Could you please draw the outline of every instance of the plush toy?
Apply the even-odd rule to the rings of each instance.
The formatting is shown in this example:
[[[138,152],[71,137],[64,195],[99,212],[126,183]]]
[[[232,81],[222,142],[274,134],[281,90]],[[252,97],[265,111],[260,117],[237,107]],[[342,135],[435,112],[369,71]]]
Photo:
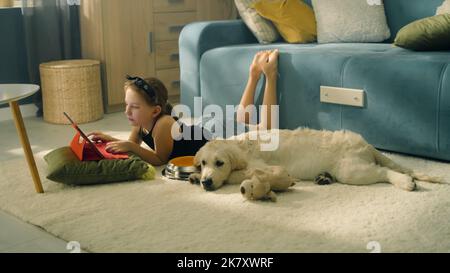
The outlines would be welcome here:
[[[259,169],[254,170],[251,178],[243,181],[240,188],[242,194],[246,199],[251,200],[270,200],[274,202],[277,202],[277,197],[274,191],[285,191],[290,187],[295,185],[296,180],[293,179],[284,168],[277,166],[271,166],[263,170]]]

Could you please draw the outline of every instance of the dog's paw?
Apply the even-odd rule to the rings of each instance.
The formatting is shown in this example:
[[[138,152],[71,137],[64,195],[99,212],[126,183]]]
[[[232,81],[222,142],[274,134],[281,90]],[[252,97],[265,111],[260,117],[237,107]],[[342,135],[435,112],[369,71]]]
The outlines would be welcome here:
[[[319,174],[315,179],[315,183],[319,185],[329,185],[333,183],[334,181],[332,175],[326,172]]]
[[[411,177],[406,176],[402,179],[397,180],[395,184],[394,185],[401,189],[408,191],[415,191],[417,186],[415,182]]]
[[[189,177],[189,181],[190,183],[195,185],[200,184],[200,175],[198,174],[191,174]]]

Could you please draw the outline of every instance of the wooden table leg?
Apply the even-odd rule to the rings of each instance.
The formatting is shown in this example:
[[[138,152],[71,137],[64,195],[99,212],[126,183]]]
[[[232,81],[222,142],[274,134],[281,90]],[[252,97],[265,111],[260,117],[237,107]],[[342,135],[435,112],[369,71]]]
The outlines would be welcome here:
[[[25,154],[31,174],[34,182],[35,188],[37,193],[45,193],[42,186],[37,168],[31,148],[24,124],[20,109],[18,103],[15,101],[9,103],[11,108],[15,123]]]

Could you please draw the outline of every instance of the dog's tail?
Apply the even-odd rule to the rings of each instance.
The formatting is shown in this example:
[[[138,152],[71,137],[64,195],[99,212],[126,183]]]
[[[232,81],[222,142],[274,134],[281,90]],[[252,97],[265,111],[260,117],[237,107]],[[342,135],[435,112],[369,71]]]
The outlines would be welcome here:
[[[402,166],[398,164],[389,158],[384,155],[379,151],[373,147],[371,145],[372,152],[374,156],[377,163],[381,166],[386,167],[392,170],[409,175],[415,179],[416,180],[432,183],[445,183],[444,179],[442,177],[432,176],[431,176],[416,172],[408,168]]]

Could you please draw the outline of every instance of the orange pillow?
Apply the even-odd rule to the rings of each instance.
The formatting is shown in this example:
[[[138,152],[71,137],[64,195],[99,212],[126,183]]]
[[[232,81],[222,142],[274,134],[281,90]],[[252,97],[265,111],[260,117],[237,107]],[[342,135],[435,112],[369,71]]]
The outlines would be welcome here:
[[[272,21],[283,38],[290,43],[306,43],[315,42],[317,39],[317,29],[314,10],[301,0],[262,0],[255,3],[254,7],[258,14],[263,17]]]

